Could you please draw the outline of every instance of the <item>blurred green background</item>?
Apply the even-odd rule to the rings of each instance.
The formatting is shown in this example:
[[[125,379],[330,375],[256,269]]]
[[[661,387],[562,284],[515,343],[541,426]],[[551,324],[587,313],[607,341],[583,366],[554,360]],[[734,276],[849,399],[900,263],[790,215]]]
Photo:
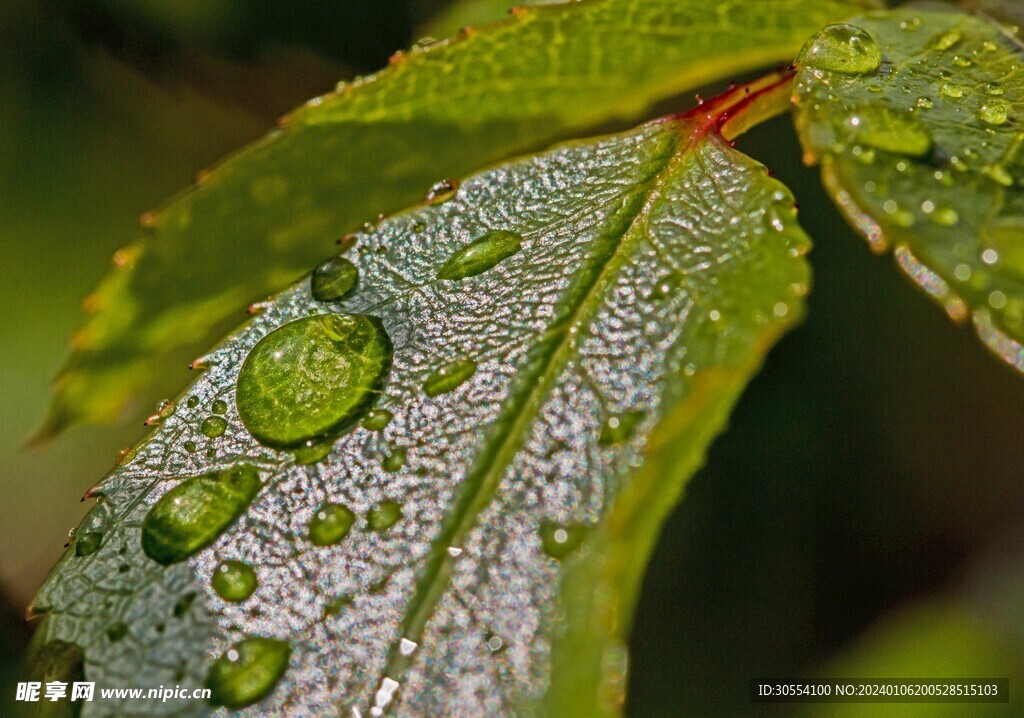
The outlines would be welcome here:
[[[745,136],[739,144],[791,186],[801,203],[801,220],[817,244],[812,256],[816,277],[808,320],[775,350],[667,526],[648,573],[634,629],[629,705],[632,716],[1024,716],[1019,696],[1010,705],[768,706],[747,703],[747,681],[753,677],[1009,676],[1012,696],[1024,677],[1024,435],[1024,379],[1002,365],[900,277],[891,259],[874,257],[842,221],[821,188],[816,171],[803,168],[793,131],[784,117]],[[117,450],[142,436],[141,424],[77,429],[39,449],[23,445],[41,420],[83,298],[107,269],[112,252],[135,237],[137,216],[189,184],[196,172],[269,130],[278,115],[355,74],[374,70],[425,32],[491,17],[501,2],[480,0],[449,7],[442,0],[351,2],[343,0],[5,0],[0,6],[0,85],[5,103],[0,115],[0,341],[0,604],[0,714],[10,715],[14,676],[33,627],[22,619],[25,607],[87,507],[78,498],[111,467]]]

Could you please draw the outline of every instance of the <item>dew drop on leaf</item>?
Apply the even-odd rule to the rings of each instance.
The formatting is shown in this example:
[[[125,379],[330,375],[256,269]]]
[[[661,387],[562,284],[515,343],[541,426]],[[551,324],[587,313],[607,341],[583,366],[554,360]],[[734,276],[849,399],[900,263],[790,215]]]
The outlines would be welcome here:
[[[392,412],[382,409],[373,409],[367,413],[362,423],[363,428],[372,431],[381,431],[389,425],[393,418]]]
[[[406,461],[407,453],[404,448],[395,448],[383,458],[381,465],[384,470],[389,473],[394,473],[400,470],[404,465]]]
[[[582,525],[565,525],[554,523],[543,523],[540,528],[540,533],[543,549],[550,556],[561,561],[580,546],[586,537],[589,529]]]
[[[837,24],[826,27],[809,41],[800,52],[796,64],[822,70],[851,74],[865,74],[877,70],[882,60],[881,52],[875,40],[864,30],[848,24]]]
[[[210,701],[213,705],[231,708],[241,708],[259,701],[270,693],[287,669],[290,653],[289,645],[281,640],[259,637],[250,637],[236,643],[214,662],[207,677],[206,685],[211,691]]]
[[[217,399],[212,402],[211,407],[211,412],[216,415],[222,415],[226,413],[228,407],[226,401],[221,399]]]
[[[323,441],[321,442],[310,442],[294,451],[295,465],[302,466],[317,464],[329,455],[333,447],[332,441]]]
[[[384,501],[370,509],[366,514],[366,518],[369,529],[373,531],[384,531],[395,525],[402,518],[402,508],[399,503],[392,501]]]
[[[179,598],[175,603],[173,610],[174,617],[180,617],[189,611],[197,596],[196,591],[190,591]]]
[[[962,32],[958,30],[951,30],[951,31],[940,33],[935,36],[930,43],[930,48],[939,51],[944,51],[950,49],[960,42],[963,36]]]
[[[441,204],[455,196],[458,190],[458,184],[455,180],[444,179],[431,186],[424,198],[425,203],[434,205]]]
[[[977,115],[980,120],[989,125],[998,126],[1006,123],[1009,115],[1009,105],[1005,101],[999,100],[994,100],[983,103],[978,109]]]
[[[599,440],[600,444],[609,445],[619,444],[628,440],[633,434],[636,428],[646,415],[644,411],[628,411],[618,414],[613,414],[607,417],[601,429]]]
[[[202,433],[209,438],[216,438],[224,434],[228,425],[227,421],[223,416],[211,415],[205,418],[202,423],[200,428]]]
[[[477,364],[474,360],[466,358],[454,361],[443,366],[430,375],[424,382],[423,389],[428,396],[433,397],[452,391],[473,376],[477,368]]]
[[[195,453],[198,447],[195,441],[190,440],[183,442],[183,448],[189,453]]]
[[[492,268],[502,261],[518,253],[522,246],[522,237],[517,233],[505,230],[491,230],[454,253],[438,271],[437,278],[443,280],[460,280],[483,273]]]
[[[255,590],[258,584],[256,573],[250,565],[241,561],[229,560],[220,563],[214,570],[211,582],[214,591],[223,599],[230,602],[241,602],[248,598]]]
[[[391,366],[393,347],[379,318],[362,315],[327,314],[309,317],[286,324],[261,339],[246,358],[237,380],[237,406],[242,423],[257,441],[273,448],[299,448],[310,443],[332,439],[359,421],[380,393]]]
[[[349,532],[354,523],[355,517],[352,511],[343,505],[334,503],[324,503],[315,512],[308,529],[308,538],[313,545],[324,546],[336,544],[342,540]]]
[[[147,556],[164,565],[168,565],[185,560],[217,539],[220,534],[244,512],[261,488],[260,476],[254,467],[242,465],[189,478],[163,495],[150,509],[142,523],[142,547]]]
[[[93,531],[87,531],[78,535],[75,548],[75,555],[81,557],[87,556],[96,552],[100,547],[102,543],[103,537],[101,533]]]
[[[311,277],[311,293],[314,299],[321,302],[333,302],[340,301],[348,297],[356,289],[358,282],[358,270],[352,262],[343,257],[336,257],[327,260],[318,265],[314,270]]]
[[[997,82],[990,82],[985,85],[984,89],[985,93],[991,96],[1002,96],[1005,92],[1004,88]]]
[[[957,83],[945,82],[940,88],[940,93],[945,96],[955,99],[961,98],[964,93],[963,87]]]

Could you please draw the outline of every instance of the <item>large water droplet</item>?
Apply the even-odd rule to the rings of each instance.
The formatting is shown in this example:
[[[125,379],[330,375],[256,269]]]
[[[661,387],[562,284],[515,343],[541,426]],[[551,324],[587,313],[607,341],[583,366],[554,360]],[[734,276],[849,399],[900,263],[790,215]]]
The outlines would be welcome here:
[[[224,434],[228,426],[228,422],[224,417],[216,415],[210,415],[205,418],[201,424],[200,428],[202,433],[209,438],[216,438]]]
[[[343,300],[347,297],[356,289],[358,282],[358,270],[352,262],[343,257],[336,257],[325,261],[318,265],[314,270],[311,277],[311,293],[314,299],[323,302],[334,302]]]
[[[838,24],[827,27],[810,39],[798,55],[797,66],[804,65],[812,68],[849,74],[863,74],[875,71],[881,65],[882,57],[878,45],[868,33],[857,27],[846,24]]]
[[[187,479],[166,493],[150,509],[142,523],[142,547],[147,556],[166,566],[185,560],[199,550],[215,541],[220,534],[246,510],[261,488],[259,473],[252,467],[243,465]]]
[[[384,501],[370,509],[366,514],[366,518],[369,529],[373,531],[384,531],[395,525],[402,517],[402,508],[399,503],[392,501]]]
[[[621,443],[628,440],[634,432],[637,426],[644,418],[646,414],[642,411],[628,411],[623,413],[610,415],[603,424],[599,437],[599,443],[606,445],[612,445]]]
[[[978,108],[977,115],[979,119],[989,125],[998,126],[1006,123],[1008,119],[1010,107],[1008,103],[1002,100],[992,100],[984,103]]]
[[[237,407],[242,422],[257,441],[275,448],[296,448],[334,438],[360,420],[382,389],[391,365],[392,345],[381,321],[373,316],[329,314],[301,319],[282,326],[261,339],[247,357],[239,374],[237,385]]]
[[[241,708],[255,703],[268,695],[286,671],[290,655],[290,648],[286,642],[269,638],[251,637],[234,644],[212,664],[205,684],[211,691],[210,704],[232,708]]]
[[[311,543],[320,546],[326,546],[336,544],[342,540],[349,532],[354,523],[355,517],[352,511],[343,505],[334,503],[324,503],[318,508],[309,524],[308,537]]]
[[[519,234],[505,230],[491,230],[454,253],[438,271],[437,278],[443,280],[459,280],[480,274],[490,269],[502,261],[516,254],[521,250],[522,238]]]
[[[101,533],[93,531],[87,531],[78,535],[75,548],[75,555],[81,557],[91,555],[99,549],[102,543],[103,537]]]
[[[868,106],[858,109],[847,118],[846,125],[857,142],[883,151],[917,157],[927,154],[932,146],[932,137],[923,123],[914,114],[880,106]]]
[[[433,373],[424,381],[423,390],[428,396],[433,397],[452,391],[473,376],[477,368],[477,364],[474,360],[466,358],[451,362],[443,366]]]
[[[248,598],[256,589],[258,581],[254,570],[249,564],[239,561],[231,560],[222,562],[215,568],[211,581],[214,591],[223,599],[230,602],[241,602]]]
[[[583,525],[565,525],[553,523],[543,523],[540,528],[540,534],[544,551],[552,557],[560,560],[566,557],[581,545],[589,532],[589,528]]]

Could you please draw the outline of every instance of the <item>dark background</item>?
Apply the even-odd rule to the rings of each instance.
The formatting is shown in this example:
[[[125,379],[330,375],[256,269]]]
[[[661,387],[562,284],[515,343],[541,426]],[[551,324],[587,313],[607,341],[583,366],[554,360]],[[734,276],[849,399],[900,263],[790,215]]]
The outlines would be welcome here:
[[[743,137],[739,146],[774,170],[799,198],[802,222],[817,244],[812,256],[816,279],[806,322],[775,349],[663,532],[645,583],[632,641],[629,713],[636,716],[1024,716],[1017,698],[1011,706],[754,706],[746,703],[747,681],[753,677],[870,676],[1004,676],[1019,694],[1024,676],[1024,481],[1024,379],[1001,364],[900,276],[891,259],[874,257],[838,216],[812,169],[804,168],[790,122],[784,117]],[[393,51],[408,46],[445,2],[197,0],[5,0],[0,6],[0,149],[0,479],[0,714],[9,714],[13,679],[33,626],[21,620],[25,607],[86,508],[78,497],[110,468],[117,449],[141,437],[140,425],[79,429],[40,449],[25,450],[22,443],[42,420],[53,376],[78,318],[78,303],[107,269],[110,253],[135,237],[137,216],[191,182],[196,172],[269,130],[278,115],[355,74],[378,69]],[[478,12],[491,17],[501,2],[477,0],[479,7],[437,27],[448,29]],[[667,110],[687,107],[687,98],[666,105]]]

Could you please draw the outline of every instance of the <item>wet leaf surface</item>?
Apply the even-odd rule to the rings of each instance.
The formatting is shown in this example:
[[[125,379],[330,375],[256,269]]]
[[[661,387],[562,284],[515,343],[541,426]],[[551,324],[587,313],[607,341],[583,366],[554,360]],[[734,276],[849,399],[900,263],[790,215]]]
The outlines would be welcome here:
[[[797,124],[809,161],[821,162],[825,183],[843,212],[877,252],[893,250],[900,267],[957,321],[972,321],[985,345],[1017,369],[1024,370],[1024,146],[1024,48],[1013,34],[983,19],[966,14],[910,9],[868,15],[850,20],[849,26],[828,28],[810,41],[801,55],[796,86]],[[849,48],[850,26],[867,38],[881,61],[858,71],[819,63],[820,48]]]
[[[346,257],[359,269],[360,289],[341,302],[318,302],[307,278],[280,295],[208,357],[208,368],[148,439],[90,494],[101,499],[77,532],[101,538],[84,556],[69,550],[38,595],[33,609],[46,617],[36,637],[40,645],[71,645],[83,653],[86,676],[101,686],[213,685],[218,703],[233,706],[259,700],[246,714],[316,715],[377,709],[392,716],[507,713],[614,715],[620,708],[628,663],[624,643],[645,561],[661,524],[745,385],[779,335],[800,317],[810,274],[802,255],[809,249],[786,189],[721,137],[746,110],[762,118],[786,107],[788,75],[756,84],[774,103],[751,102],[745,87],[688,115],[655,122],[623,134],[576,142],[472,176],[446,201],[401,212],[356,238]],[[266,337],[307,317],[374,316],[392,343],[391,368],[360,425],[351,425],[321,458],[305,462],[254,439],[240,417],[246,399],[236,392],[242,366]],[[481,272],[454,281],[437,277],[452,257],[496,230],[514,233],[520,249]],[[204,713],[201,703],[91,702],[91,715]],[[338,359],[314,337],[314,351],[296,354],[294,380]],[[435,393],[426,381],[444,367],[457,379]],[[226,430],[211,438],[202,428],[208,416],[223,416]],[[378,350],[347,344],[357,363]],[[156,561],[143,552],[149,534],[158,548]],[[309,401],[310,415],[319,412],[327,398]],[[233,475],[245,481],[226,487],[217,482]],[[281,423],[307,421],[282,412]]]

